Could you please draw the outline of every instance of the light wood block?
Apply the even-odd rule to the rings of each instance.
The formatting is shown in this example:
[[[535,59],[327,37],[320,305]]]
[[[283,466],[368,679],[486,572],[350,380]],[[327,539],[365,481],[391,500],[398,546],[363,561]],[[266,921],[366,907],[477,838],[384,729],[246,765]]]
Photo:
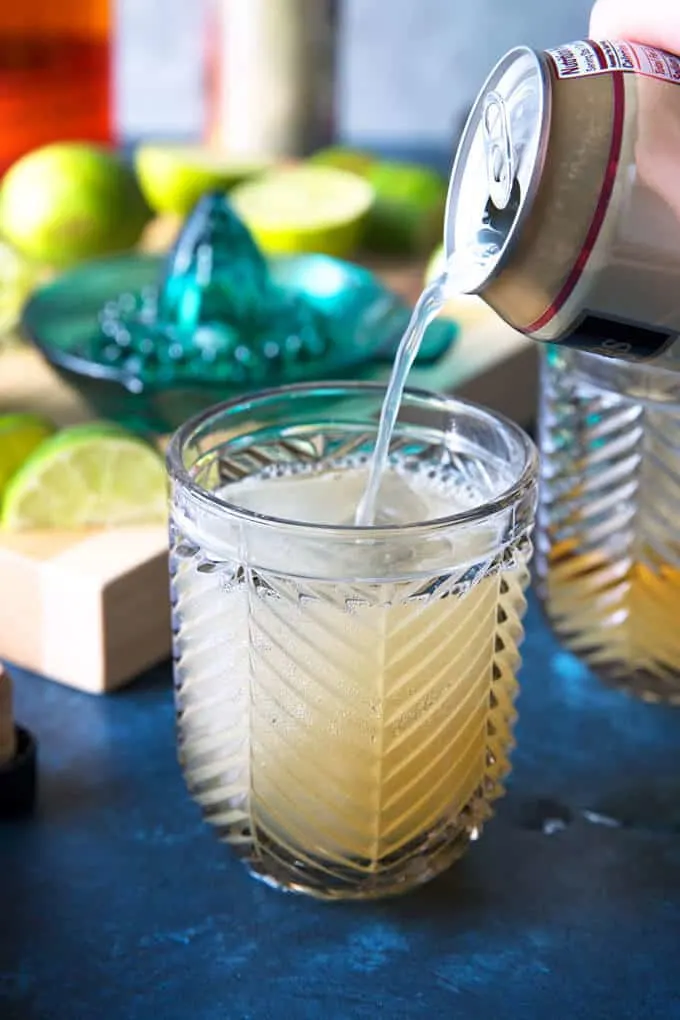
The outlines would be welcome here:
[[[166,527],[158,525],[84,532],[34,532],[0,536],[0,658],[68,685],[93,693],[103,693],[124,685],[148,667],[168,657],[171,646]]]

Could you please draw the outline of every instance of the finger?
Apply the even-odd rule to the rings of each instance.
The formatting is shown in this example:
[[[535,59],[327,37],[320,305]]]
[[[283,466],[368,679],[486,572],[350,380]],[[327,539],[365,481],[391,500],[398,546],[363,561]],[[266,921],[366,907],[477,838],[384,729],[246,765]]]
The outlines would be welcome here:
[[[602,0],[597,0],[591,12],[590,27],[589,33],[591,38],[600,39],[627,40],[661,48],[680,55],[680,3],[676,0]]]

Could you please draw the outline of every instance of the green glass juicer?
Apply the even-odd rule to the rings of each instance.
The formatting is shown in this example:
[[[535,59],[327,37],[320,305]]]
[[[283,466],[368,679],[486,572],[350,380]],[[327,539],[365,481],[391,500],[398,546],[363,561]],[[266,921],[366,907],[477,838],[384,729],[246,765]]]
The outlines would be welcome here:
[[[266,260],[223,194],[205,195],[190,215],[168,257],[131,254],[84,263],[36,290],[23,309],[22,331],[64,380],[79,390],[96,414],[136,430],[165,434],[207,406],[247,392],[296,382],[372,378],[386,373],[410,316],[410,308],[365,268],[323,255],[309,254]],[[449,350],[459,330],[453,321],[441,319],[429,325],[419,356],[419,364],[433,363]]]

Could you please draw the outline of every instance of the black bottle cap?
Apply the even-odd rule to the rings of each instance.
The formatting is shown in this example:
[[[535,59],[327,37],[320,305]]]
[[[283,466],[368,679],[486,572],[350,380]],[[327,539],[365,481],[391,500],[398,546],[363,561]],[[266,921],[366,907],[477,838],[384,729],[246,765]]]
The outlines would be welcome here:
[[[16,752],[13,758],[0,765],[0,820],[22,817],[31,812],[35,804],[37,784],[37,744],[31,733],[20,726],[16,726]]]

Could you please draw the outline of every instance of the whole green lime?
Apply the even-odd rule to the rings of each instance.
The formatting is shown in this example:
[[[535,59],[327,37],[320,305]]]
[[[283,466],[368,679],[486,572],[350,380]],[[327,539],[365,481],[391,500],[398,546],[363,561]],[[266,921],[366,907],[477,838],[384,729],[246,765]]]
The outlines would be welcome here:
[[[140,190],[133,170],[112,152],[100,147],[78,143],[57,143],[37,149],[18,160],[7,172],[0,187],[0,233],[27,257],[58,267],[68,266],[84,259],[123,251],[135,245],[150,217],[150,212]]]
[[[443,219],[448,185],[439,174],[425,166],[394,162],[378,162],[368,169],[366,177],[375,190],[375,201],[367,220],[365,242],[367,250],[388,255],[427,255],[441,239],[443,231]]]

